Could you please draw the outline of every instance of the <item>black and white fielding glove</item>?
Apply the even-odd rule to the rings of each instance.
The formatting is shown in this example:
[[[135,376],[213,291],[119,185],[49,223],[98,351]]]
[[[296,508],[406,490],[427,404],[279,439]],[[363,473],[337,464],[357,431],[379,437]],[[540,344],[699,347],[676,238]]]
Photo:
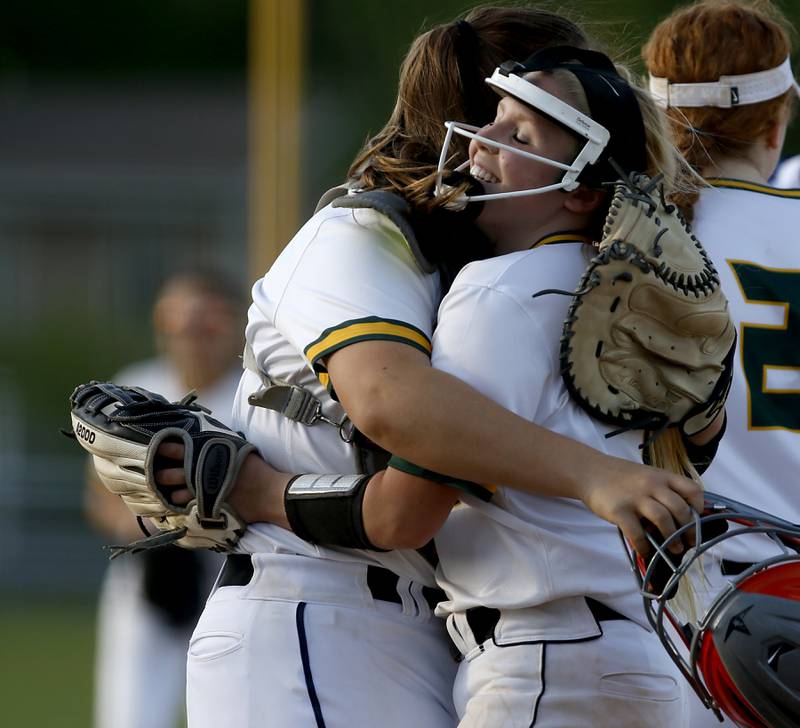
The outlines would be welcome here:
[[[97,475],[108,490],[121,497],[131,511],[139,518],[147,518],[162,532],[125,546],[112,547],[112,556],[173,543],[186,548],[206,548],[218,551],[229,551],[245,531],[245,524],[226,501],[244,460],[256,448],[239,435],[209,415],[209,411],[196,403],[193,392],[178,402],[170,403],[162,396],[140,388],[93,381],[76,387],[70,398],[73,434],[82,447],[92,455]],[[155,482],[154,471],[159,461],[158,446],[165,442],[177,442],[185,447],[183,465],[186,484],[192,499],[184,505],[176,505],[169,500],[169,488],[162,488]]]

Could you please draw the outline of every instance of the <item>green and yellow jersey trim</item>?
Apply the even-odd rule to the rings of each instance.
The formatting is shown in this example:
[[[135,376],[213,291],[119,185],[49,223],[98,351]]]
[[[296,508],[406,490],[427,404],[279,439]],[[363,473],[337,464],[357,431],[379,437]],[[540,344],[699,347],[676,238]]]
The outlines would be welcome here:
[[[591,245],[593,241],[590,237],[583,233],[568,231],[548,235],[535,242],[529,249],[533,249],[549,245],[568,243],[583,243]]]
[[[473,482],[450,477],[423,468],[397,456],[392,456],[387,466],[413,476],[418,477],[455,488],[488,502],[496,489],[492,486],[486,486]]]
[[[716,188],[736,189],[760,193],[778,197],[800,199],[800,189],[780,189],[757,183],[741,180],[726,178],[707,178],[705,181],[710,185]]]
[[[325,368],[321,361],[332,353],[349,345],[363,341],[374,340],[394,341],[410,345],[430,356],[432,348],[430,338],[421,330],[405,322],[375,317],[367,317],[359,319],[349,320],[327,329],[314,341],[305,347],[304,352],[317,373],[324,372]],[[323,381],[324,386],[328,386],[327,382]]]

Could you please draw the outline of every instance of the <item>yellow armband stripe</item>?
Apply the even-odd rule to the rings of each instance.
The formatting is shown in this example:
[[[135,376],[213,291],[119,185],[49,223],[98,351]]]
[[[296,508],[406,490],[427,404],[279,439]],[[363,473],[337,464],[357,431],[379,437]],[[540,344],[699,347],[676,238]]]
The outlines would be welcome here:
[[[405,322],[371,317],[361,319],[351,320],[325,330],[316,340],[308,345],[303,352],[317,371],[323,371],[324,367],[319,361],[337,350],[361,341],[376,340],[396,341],[410,345],[430,356],[432,348],[429,337],[419,329]]]

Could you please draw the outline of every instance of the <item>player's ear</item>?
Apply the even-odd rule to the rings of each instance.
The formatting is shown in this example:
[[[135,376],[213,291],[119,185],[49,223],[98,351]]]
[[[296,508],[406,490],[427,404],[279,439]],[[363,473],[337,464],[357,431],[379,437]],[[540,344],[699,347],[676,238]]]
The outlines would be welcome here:
[[[581,185],[576,189],[565,194],[564,203],[565,208],[571,212],[582,214],[588,214],[593,212],[597,209],[605,202],[607,194],[607,190],[594,189]]]
[[[772,121],[763,138],[768,149],[773,150],[782,148],[784,142],[787,125],[781,119]]]

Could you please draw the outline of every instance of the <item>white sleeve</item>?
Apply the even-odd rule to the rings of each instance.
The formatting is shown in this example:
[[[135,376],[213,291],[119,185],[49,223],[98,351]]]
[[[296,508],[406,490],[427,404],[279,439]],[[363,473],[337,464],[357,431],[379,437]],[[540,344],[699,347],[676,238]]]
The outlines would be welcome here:
[[[461,284],[457,282],[442,302],[435,334],[432,359],[433,366],[452,374],[503,406],[529,420],[534,420],[547,384],[558,371],[552,342],[548,342],[539,324],[514,297],[494,288],[471,284]]]
[[[427,275],[420,270],[399,230],[385,218],[371,210],[341,210],[333,214],[328,210],[325,218],[309,228],[314,219],[298,234],[265,277],[254,289],[254,301],[266,317],[319,372],[324,370],[323,357],[350,344],[366,340],[389,340],[409,344],[429,355],[434,316],[440,293],[437,274]]]

